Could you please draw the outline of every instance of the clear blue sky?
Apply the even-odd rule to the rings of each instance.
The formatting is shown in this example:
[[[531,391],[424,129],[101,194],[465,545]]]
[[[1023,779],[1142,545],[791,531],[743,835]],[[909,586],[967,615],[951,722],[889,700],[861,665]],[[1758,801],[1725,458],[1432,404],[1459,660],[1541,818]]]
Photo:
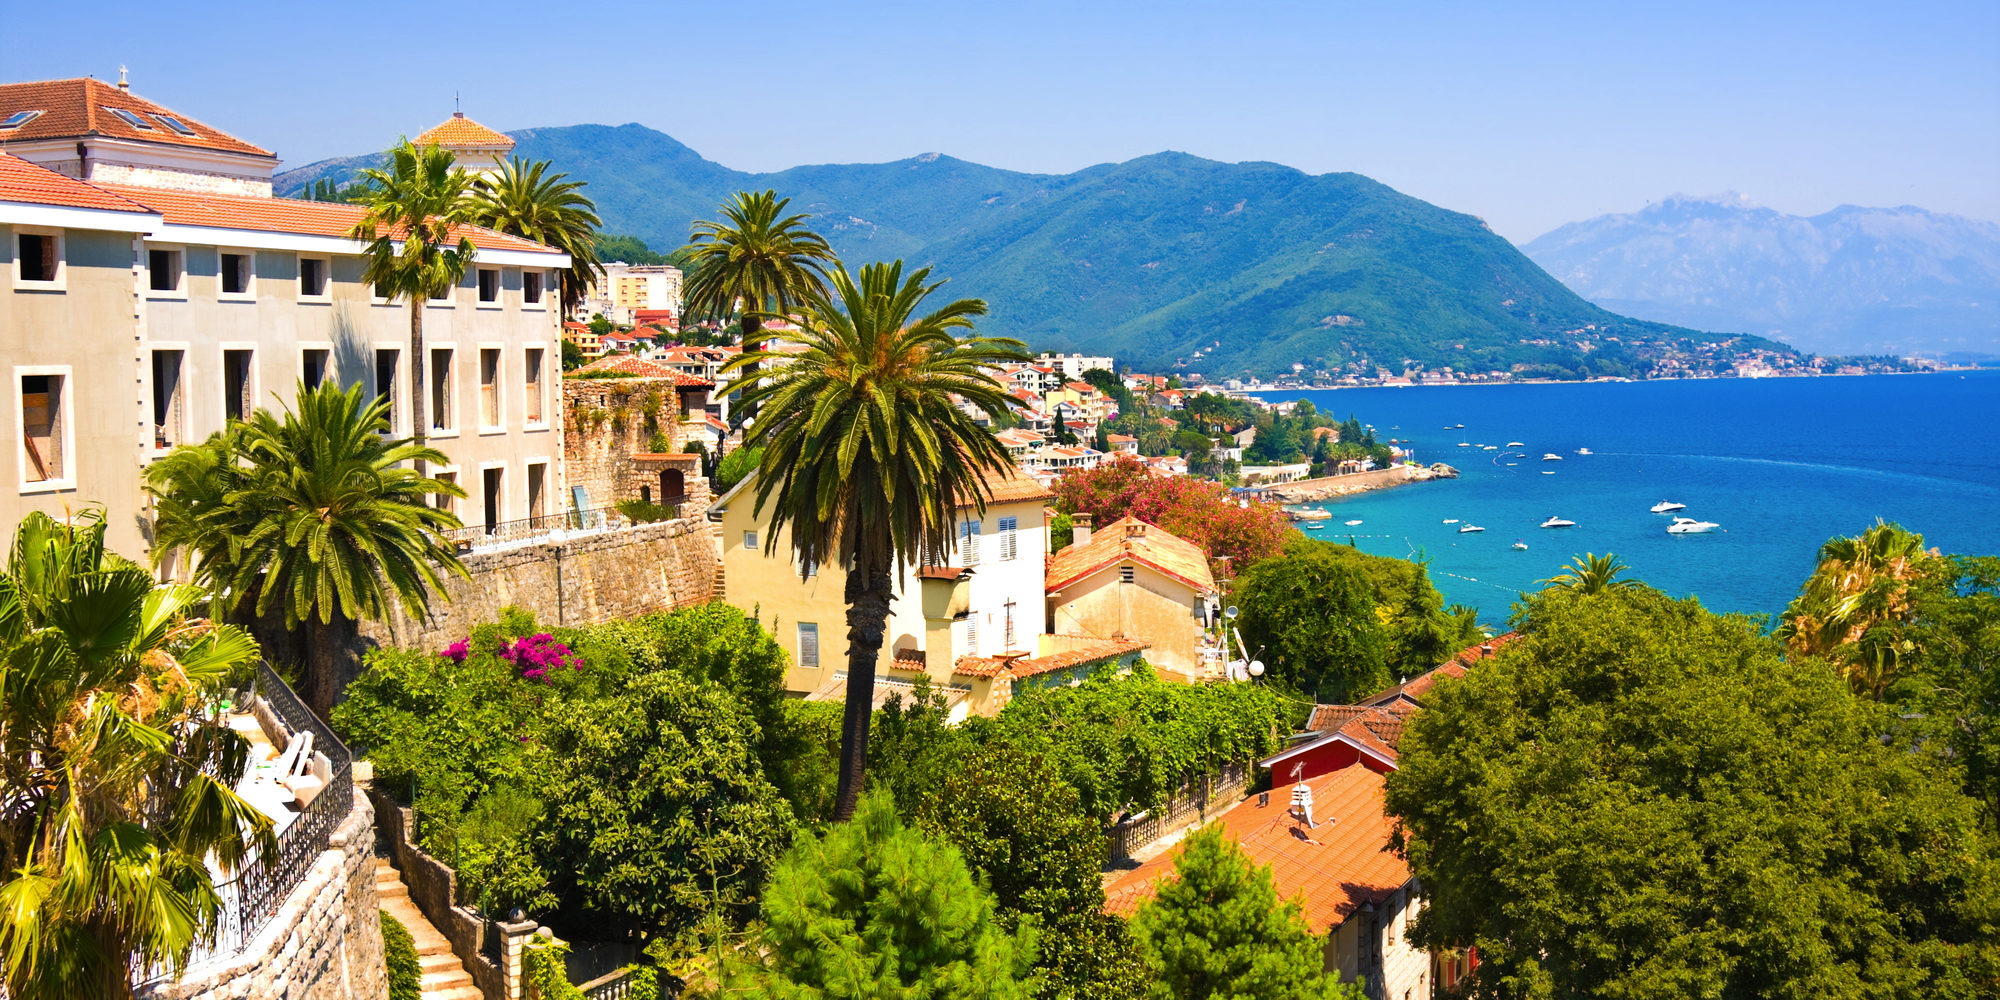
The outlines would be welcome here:
[[[275,150],[291,165],[378,148],[445,118],[458,91],[468,114],[495,128],[636,121],[664,131],[729,167],[764,171],[802,163],[890,160],[932,150],[1005,168],[1054,173],[1171,148],[1223,160],[1271,160],[1314,172],[1356,170],[1418,197],[1486,218],[1499,233],[1520,242],[1567,221],[1636,209],[1667,194],[1736,191],[1783,211],[1814,214],[1841,204],[1906,204],[2000,220],[2000,3],[1633,3],[1211,2],[953,4],[932,2],[470,3],[35,3],[7,0],[0,7],[0,79],[21,80],[131,71],[135,90]]]

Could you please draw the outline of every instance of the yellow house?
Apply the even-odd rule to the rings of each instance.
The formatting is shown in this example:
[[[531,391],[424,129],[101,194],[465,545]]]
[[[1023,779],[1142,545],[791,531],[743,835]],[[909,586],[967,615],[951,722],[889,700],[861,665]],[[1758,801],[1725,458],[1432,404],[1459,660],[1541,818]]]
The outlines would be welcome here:
[[[955,538],[942,566],[908,567],[900,574],[878,670],[878,700],[894,684],[906,685],[923,673],[965,712],[991,713],[1004,703],[1012,678],[986,667],[989,659],[1035,655],[1043,650],[1043,592],[1048,544],[1044,505],[1054,494],[1011,465],[986,480],[987,502],[982,516],[970,502],[959,505]],[[802,574],[791,551],[789,529],[781,530],[769,555],[770,510],[756,511],[755,476],[735,486],[711,507],[711,518],[719,524],[723,566],[722,599],[760,619],[787,650],[794,662],[786,677],[786,690],[798,694],[840,691],[847,672],[845,569],[829,563]],[[971,672],[955,669],[963,659]]]
[[[1136,518],[1126,517],[1093,532],[1079,515],[1075,543],[1050,558],[1046,581],[1051,633],[1143,641],[1152,648],[1146,657],[1154,667],[1192,677],[1205,673],[1200,658],[1202,634],[1198,618],[1217,589],[1206,556],[1198,546]]]

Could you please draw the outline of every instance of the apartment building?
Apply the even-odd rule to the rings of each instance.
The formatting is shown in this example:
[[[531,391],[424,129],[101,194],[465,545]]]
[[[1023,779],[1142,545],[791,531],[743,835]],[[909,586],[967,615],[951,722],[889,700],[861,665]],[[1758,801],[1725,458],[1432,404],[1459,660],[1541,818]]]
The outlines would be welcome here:
[[[569,259],[550,248],[473,226],[459,229],[476,247],[476,260],[456,289],[424,304],[425,382],[411,383],[408,303],[380,298],[362,280],[363,246],[345,235],[363,215],[359,206],[271,198],[273,154],[113,85],[86,79],[0,86],[0,320],[8,383],[0,431],[14,446],[15,460],[0,467],[0,522],[102,502],[110,513],[111,545],[131,555],[146,550],[149,518],[141,485],[146,467],[180,443],[202,440],[234,418],[288,403],[296,385],[335,380],[390,399],[396,435],[411,435],[411,393],[426,393],[429,442],[448,456],[435,474],[458,481],[470,495],[453,505],[466,524],[489,524],[562,510],[558,273]]]

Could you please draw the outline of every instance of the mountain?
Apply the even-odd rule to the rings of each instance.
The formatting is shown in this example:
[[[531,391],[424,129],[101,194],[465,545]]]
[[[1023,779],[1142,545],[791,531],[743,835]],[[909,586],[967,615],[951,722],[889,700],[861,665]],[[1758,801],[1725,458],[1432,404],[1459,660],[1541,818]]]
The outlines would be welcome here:
[[[608,231],[635,234],[662,251],[684,243],[693,219],[715,217],[717,204],[735,190],[776,188],[851,262],[899,258],[952,278],[949,295],[984,297],[993,309],[982,331],[1021,338],[1039,349],[1108,353],[1146,370],[1197,370],[1208,376],[1450,367],[1462,371],[1514,370],[1536,375],[1636,374],[1667,358],[1696,369],[1722,365],[1744,350],[1790,351],[1753,337],[1710,335],[1615,315],[1574,294],[1474,217],[1441,209],[1354,173],[1313,175],[1272,163],[1221,163],[1171,151],[1057,176],[1000,170],[933,153],[888,163],[803,166],[761,175],[730,170],[658,131],[632,124],[538,128],[513,132],[519,156],[552,163],[587,184]],[[319,178],[343,180],[380,156],[323,161],[278,175],[278,190],[297,193]]]
[[[1709,198],[1672,197],[1631,215],[1609,215],[1565,225],[1522,246],[1527,256],[1590,301],[1613,311],[1701,328],[1749,330],[1827,353],[2000,352],[2000,225],[1911,207],[1875,208],[1844,206],[1813,217],[1792,216],[1750,204],[1738,194]]]

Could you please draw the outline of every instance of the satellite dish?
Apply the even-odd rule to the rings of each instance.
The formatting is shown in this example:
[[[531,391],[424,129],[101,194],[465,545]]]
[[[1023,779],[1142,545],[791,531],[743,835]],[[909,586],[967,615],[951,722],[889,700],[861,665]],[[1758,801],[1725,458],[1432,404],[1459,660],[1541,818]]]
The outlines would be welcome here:
[[[1225,608],[1224,613],[1225,617],[1232,620],[1238,617],[1239,612],[1237,607],[1232,605]]]
[[[1261,660],[1252,660],[1248,665],[1247,670],[1251,677],[1259,677],[1263,675],[1265,671],[1265,666]]]

